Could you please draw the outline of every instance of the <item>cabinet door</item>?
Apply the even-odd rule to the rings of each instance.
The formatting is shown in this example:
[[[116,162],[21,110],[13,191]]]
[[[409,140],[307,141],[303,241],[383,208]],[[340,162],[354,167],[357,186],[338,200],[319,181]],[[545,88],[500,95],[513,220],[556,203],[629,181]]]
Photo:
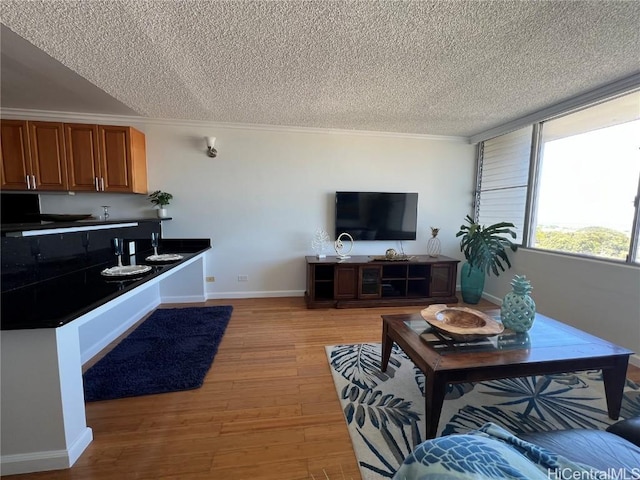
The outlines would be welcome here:
[[[430,297],[451,297],[455,295],[455,286],[456,264],[433,264],[431,267]]]
[[[98,126],[89,124],[64,124],[69,186],[70,189],[76,191],[97,191],[100,187],[99,154],[98,141]]]
[[[129,129],[127,127],[111,126],[98,126],[99,134],[101,185],[101,190],[112,192],[132,192],[131,152],[129,147],[130,141]]]
[[[3,190],[28,190],[27,175],[31,175],[30,158],[30,152],[29,148],[27,122],[19,120],[1,120],[0,142],[1,186]]]
[[[342,265],[335,267],[335,278],[334,283],[335,293],[334,295],[335,299],[353,299],[357,297],[358,281],[358,266]]]
[[[360,266],[359,285],[359,298],[381,298],[381,280],[382,266]]]
[[[28,121],[31,157],[32,173],[37,190],[68,190],[67,171],[66,165],[63,124],[54,122],[34,122]]]
[[[99,140],[101,183],[101,189],[110,192],[120,192],[147,193],[146,160],[145,134],[131,127],[113,126],[98,126]]]

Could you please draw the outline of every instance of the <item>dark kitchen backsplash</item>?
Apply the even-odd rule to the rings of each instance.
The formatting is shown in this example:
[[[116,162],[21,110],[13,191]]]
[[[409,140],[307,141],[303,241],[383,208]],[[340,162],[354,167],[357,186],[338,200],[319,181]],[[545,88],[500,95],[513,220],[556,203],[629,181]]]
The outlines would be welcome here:
[[[116,258],[112,246],[112,239],[118,237],[125,239],[125,246],[128,246],[128,241],[135,241],[135,248],[138,253],[151,249],[151,232],[161,232],[160,220],[156,221],[140,221],[136,227],[115,228],[78,232],[40,235],[29,237],[0,237],[1,267],[2,271],[1,288],[3,292],[70,273],[100,264],[105,264],[105,268],[116,265]],[[129,253],[125,250],[125,257]]]

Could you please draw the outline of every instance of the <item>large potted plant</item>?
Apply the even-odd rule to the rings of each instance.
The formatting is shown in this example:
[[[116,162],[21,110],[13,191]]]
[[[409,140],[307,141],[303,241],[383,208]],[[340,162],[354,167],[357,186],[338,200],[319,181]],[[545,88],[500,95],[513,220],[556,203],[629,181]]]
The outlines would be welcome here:
[[[485,276],[493,273],[497,276],[511,266],[507,253],[507,249],[516,252],[518,246],[507,237],[516,238],[514,224],[507,222],[501,222],[486,227],[475,222],[468,214],[465,219],[468,225],[461,225],[460,230],[455,237],[461,237],[460,248],[464,254],[466,261],[462,266],[461,275],[461,291],[464,303],[477,304],[481,298],[484,288]]]
[[[151,203],[158,207],[157,214],[159,218],[164,218],[168,216],[165,206],[169,204],[173,197],[173,195],[169,193],[157,190],[149,195],[149,199]]]

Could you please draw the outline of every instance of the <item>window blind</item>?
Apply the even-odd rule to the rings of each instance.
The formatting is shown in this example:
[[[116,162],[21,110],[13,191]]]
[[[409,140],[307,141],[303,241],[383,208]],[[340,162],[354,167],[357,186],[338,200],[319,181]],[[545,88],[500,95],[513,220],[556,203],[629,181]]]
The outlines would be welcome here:
[[[484,141],[482,146],[479,150],[479,164],[476,206],[477,222],[485,226],[501,222],[509,222],[514,223],[517,235],[516,242],[521,244],[524,229],[531,148],[533,125]]]

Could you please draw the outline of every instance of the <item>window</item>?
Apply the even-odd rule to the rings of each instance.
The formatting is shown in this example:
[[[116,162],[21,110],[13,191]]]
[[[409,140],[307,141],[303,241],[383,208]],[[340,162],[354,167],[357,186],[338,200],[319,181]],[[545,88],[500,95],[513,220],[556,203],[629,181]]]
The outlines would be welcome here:
[[[508,207],[500,209],[492,205],[488,192],[495,191],[491,177],[485,175],[485,169],[494,162],[486,154],[493,151],[496,144],[512,143],[519,134],[523,141],[526,135],[522,130],[485,141],[479,150],[485,154],[479,157],[479,196],[476,213],[479,222],[486,224],[509,220],[525,232],[521,240],[523,245],[540,249],[631,262],[640,263],[638,198],[640,189],[640,92],[634,92],[580,111],[537,124],[536,148],[531,150],[532,154],[523,158],[525,146],[507,153],[511,161],[502,160],[496,169],[490,168],[493,178],[513,177],[518,168],[532,171],[527,178],[521,171],[516,183],[521,184],[524,178],[526,183],[518,197],[500,198],[495,203]],[[504,193],[507,185],[502,181],[497,190]],[[523,196],[530,198],[525,207],[522,200]]]
[[[481,157],[478,179],[478,193],[476,201],[477,221],[482,224],[489,225],[504,221],[508,221],[514,224],[517,235],[516,241],[522,241],[522,235],[524,230],[526,201],[529,169],[529,158],[531,153],[532,125],[511,133],[486,141],[479,153]]]

